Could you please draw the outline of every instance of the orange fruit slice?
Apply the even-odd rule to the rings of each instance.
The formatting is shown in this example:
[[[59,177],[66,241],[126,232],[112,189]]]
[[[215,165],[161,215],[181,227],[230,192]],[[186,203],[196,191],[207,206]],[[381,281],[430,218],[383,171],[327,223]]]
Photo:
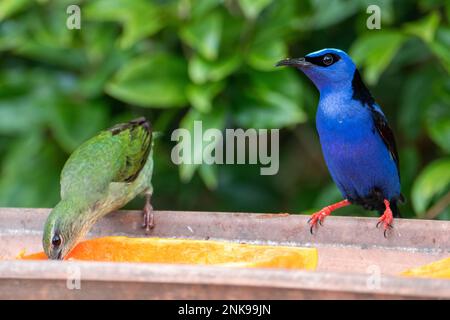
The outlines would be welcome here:
[[[255,267],[301,269],[313,270],[317,267],[318,259],[317,249],[281,246],[270,246],[232,243],[228,242],[197,240],[150,238],[133,238],[118,236],[113,236],[88,240],[79,243],[69,254],[66,259],[98,261],[163,263],[182,264],[220,265],[231,267]],[[19,259],[30,260],[42,260],[47,258],[44,252],[34,254],[17,256]]]
[[[450,279],[450,257],[419,267],[410,269],[402,272],[401,275],[405,276],[414,277],[422,277],[433,278],[446,279]]]

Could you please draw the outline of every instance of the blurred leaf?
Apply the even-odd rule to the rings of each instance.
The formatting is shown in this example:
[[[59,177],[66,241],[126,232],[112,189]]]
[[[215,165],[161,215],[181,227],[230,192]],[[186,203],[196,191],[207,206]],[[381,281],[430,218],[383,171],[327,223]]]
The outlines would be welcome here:
[[[244,86],[242,96],[234,103],[239,107],[235,114],[235,118],[239,125],[249,128],[279,128],[303,122],[307,119],[301,105],[302,87],[293,70],[286,69],[286,70],[269,73],[261,72],[256,72],[252,74],[250,83]]]
[[[164,21],[162,18],[162,14],[158,7],[150,1],[142,0],[136,0],[132,1],[124,0],[117,0],[113,1],[107,0],[92,0],[81,10],[88,20],[95,21],[109,21],[118,22],[122,24],[124,28],[123,34],[120,40],[121,47],[126,48],[132,46],[138,41],[144,38],[152,35],[159,31],[164,25]]]
[[[428,165],[420,174],[413,185],[412,194],[412,202],[416,213],[423,214],[433,199],[447,191],[450,185],[450,158],[445,158],[443,159],[437,160]]]
[[[80,90],[82,94],[86,97],[93,98],[97,96],[102,95],[105,86],[111,78],[115,71],[122,65],[127,62],[127,56],[121,52],[117,52],[113,51],[106,57],[101,65],[91,67],[88,71],[87,69],[81,79]]]
[[[422,128],[422,123],[425,106],[429,105],[430,96],[429,94],[432,90],[433,81],[432,80],[435,76],[434,71],[428,69],[414,74],[405,80],[404,88],[401,96],[400,107],[400,114],[402,115],[399,119],[400,127],[403,131],[408,139],[413,140],[417,138]]]
[[[117,54],[119,51],[121,54],[125,54],[131,50],[124,50],[119,48],[115,45],[115,41],[119,35],[120,28],[108,23],[86,22],[82,25],[90,32],[82,32],[80,33],[82,44],[85,48],[85,50],[89,63],[97,65],[103,63],[103,60],[108,58],[110,54]]]
[[[117,37],[117,29],[103,24],[95,23],[85,23],[85,27],[89,28],[89,32],[82,32],[83,44],[86,48],[86,52],[89,62],[84,68],[80,86],[83,96],[93,98],[103,94],[105,84],[110,80],[115,71],[122,65],[126,63],[132,58],[132,54],[131,50],[121,50],[114,45],[115,40]]]
[[[194,18],[200,17],[206,14],[211,10],[218,6],[218,5],[223,3],[223,0],[205,0],[201,1],[193,0],[187,0],[185,1],[180,1],[179,5],[182,6],[186,6],[189,11],[190,9],[190,15]]]
[[[107,123],[107,113],[106,106],[98,103],[75,103],[65,100],[64,100],[54,105],[49,115],[49,123],[56,139],[67,153],[71,152],[82,143],[102,130],[106,129]]]
[[[306,26],[302,16],[311,16],[310,7],[311,6],[307,1],[289,0],[284,0],[281,6],[279,1],[275,1],[265,10],[263,15],[259,19],[255,20],[257,24],[256,37],[274,40],[286,39],[286,37],[302,38],[303,34],[294,28],[300,29]]]
[[[450,27],[443,27],[438,29],[437,34],[436,40],[428,45],[433,52],[439,59],[441,63],[447,72],[450,73]]]
[[[399,150],[400,166],[401,179],[402,189],[403,194],[409,195],[411,191],[411,187],[416,177],[418,172],[420,159],[420,155],[416,149],[412,147],[404,147]],[[406,203],[409,204],[408,198]]]
[[[174,55],[167,53],[155,53],[151,55],[140,56],[128,62],[106,86],[106,92],[112,96],[120,100],[143,107],[159,107],[163,108],[178,107],[186,105],[187,101],[185,91],[188,81],[186,71],[186,66],[184,60]]]
[[[248,64],[257,70],[266,71],[273,71],[275,63],[282,58],[287,56],[287,47],[283,41],[270,40],[266,42],[261,42],[252,46],[248,55],[247,60]]]
[[[232,73],[241,65],[241,59],[238,55],[234,55],[230,57],[222,58],[215,62],[209,62],[205,60],[198,56],[193,56],[189,61],[189,75],[192,81],[199,84],[202,84],[208,81],[215,82],[219,81],[230,75]]]
[[[213,128],[221,130],[224,128],[225,120],[225,109],[219,106],[217,106],[208,113],[201,113],[194,109],[191,109],[182,120],[180,128],[186,129],[190,132],[191,142],[191,154],[192,164],[182,164],[179,166],[180,172],[180,177],[183,182],[187,182],[191,180],[194,173],[199,166],[207,166],[207,164],[194,164],[197,162],[202,162],[203,156],[203,148],[210,143],[203,143],[203,137],[195,136],[194,133],[194,122],[199,121],[201,122],[202,130],[203,134],[207,129]],[[206,186],[215,186],[216,182],[216,178],[211,177],[214,171],[207,169],[203,169],[202,178],[204,179]],[[196,138],[202,141],[201,146],[196,148],[194,146]]]
[[[375,84],[378,80],[380,76],[388,66],[395,55],[406,39],[404,34],[394,31],[383,31],[382,33],[376,32],[370,32],[357,39],[350,50],[350,54],[357,65],[361,65],[365,67],[365,71],[364,74],[365,78],[369,84]]]
[[[343,0],[316,0],[311,2],[312,8],[313,13],[308,15],[306,19],[302,22],[303,26],[302,28],[307,29],[311,28],[318,29],[322,29],[338,23],[352,15],[356,13],[359,8],[360,10],[360,5],[359,1],[351,1],[351,2]]]
[[[450,153],[450,104],[449,103],[445,104],[436,104],[431,107],[428,111],[427,118],[427,129],[431,138],[437,144],[442,148],[448,153]]]
[[[212,190],[217,188],[218,184],[218,175],[216,166],[212,165],[200,165],[199,169],[199,173],[203,181],[207,187],[208,189]]]
[[[25,28],[26,26],[17,21],[11,20],[6,20],[0,24],[0,51],[11,50],[17,47],[22,40],[25,32]]]
[[[209,60],[215,60],[218,56],[220,42],[222,30],[222,15],[218,12],[214,12],[207,15],[194,21],[180,30],[180,36],[185,42],[195,49],[204,57]]]
[[[16,51],[19,55],[54,65],[59,66],[75,69],[82,65],[86,64],[85,56],[83,54],[80,50],[69,50],[52,47],[43,44],[32,42],[27,43],[23,43],[18,47]]]
[[[121,50],[114,45],[115,40],[117,37],[117,29],[106,25],[95,23],[86,23],[84,27],[89,28],[90,32],[82,32],[83,44],[86,48],[86,53],[89,63],[84,66],[81,78],[81,91],[85,97],[94,97],[103,94],[104,86],[111,78],[114,73],[121,66],[127,63],[133,56],[132,50]]]
[[[450,20],[450,3],[448,2],[446,2],[446,7],[447,19]]]
[[[86,62],[85,57],[81,48],[74,46],[74,39],[79,30],[70,30],[66,28],[66,22],[67,16],[64,5],[58,2],[52,10],[46,10],[45,6],[39,7],[35,9],[36,13],[34,14],[27,12],[22,19],[21,22],[23,29],[16,36],[13,49],[15,54],[35,60],[53,65],[67,67],[73,69],[85,64]]]
[[[254,19],[259,15],[261,11],[269,5],[272,1],[273,0],[239,0],[239,4],[246,17],[250,19]]]
[[[423,41],[428,43],[433,41],[437,28],[439,24],[440,18],[439,14],[437,12],[433,12],[421,20],[419,20],[409,23],[405,24],[404,31],[408,33],[416,36],[422,39]]]
[[[39,127],[43,122],[45,115],[42,109],[37,106],[32,104],[32,99],[29,97],[22,97],[13,99],[0,101],[0,134],[14,134],[27,132],[31,128]]]
[[[10,16],[25,8],[27,6],[33,2],[32,0],[2,0],[2,2],[0,2],[0,21],[1,21]]]
[[[61,95],[70,94],[74,88],[74,79],[67,74],[40,69],[25,70],[20,68],[12,68],[7,71],[2,73],[0,79],[0,133],[7,134],[11,134],[26,133],[33,129],[43,128],[47,120],[48,114],[48,109],[55,104],[56,99]]]
[[[215,96],[224,88],[224,82],[217,82],[215,83],[210,83],[203,85],[198,85],[192,84],[188,86],[187,93],[188,98],[191,105],[199,111],[204,112],[209,112],[212,107],[212,101]]]
[[[50,207],[55,205],[58,199],[59,179],[59,171],[63,165],[57,149],[51,143],[45,143],[44,137],[38,133],[31,131],[26,137],[19,139],[13,144],[4,161],[1,169],[0,192],[0,202],[2,206],[19,207]]]

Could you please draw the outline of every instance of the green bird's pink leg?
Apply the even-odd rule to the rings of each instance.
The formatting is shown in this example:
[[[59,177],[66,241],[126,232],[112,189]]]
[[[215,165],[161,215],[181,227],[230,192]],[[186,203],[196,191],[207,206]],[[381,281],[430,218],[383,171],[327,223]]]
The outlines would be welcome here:
[[[146,200],[145,205],[143,210],[144,218],[143,228],[145,228],[146,233],[149,233],[151,229],[153,229],[155,224],[154,223],[154,219],[153,208],[150,202],[152,194],[150,193],[146,193],[145,196],[146,196]]]

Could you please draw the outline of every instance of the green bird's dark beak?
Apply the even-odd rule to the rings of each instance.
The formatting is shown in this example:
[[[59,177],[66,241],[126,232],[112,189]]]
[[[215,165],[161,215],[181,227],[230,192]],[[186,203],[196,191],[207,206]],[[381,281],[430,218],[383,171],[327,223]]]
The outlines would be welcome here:
[[[49,259],[54,260],[61,260],[63,259],[62,252],[61,250],[56,250],[52,251],[49,255]]]
[[[305,58],[289,58],[279,61],[275,66],[277,67],[282,66],[301,67],[306,67],[311,65],[311,63],[305,60]]]

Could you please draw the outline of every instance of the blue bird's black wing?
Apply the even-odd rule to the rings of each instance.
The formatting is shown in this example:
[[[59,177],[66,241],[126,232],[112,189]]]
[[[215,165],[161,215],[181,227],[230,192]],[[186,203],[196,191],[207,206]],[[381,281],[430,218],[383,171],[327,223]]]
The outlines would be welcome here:
[[[400,178],[399,167],[399,159],[394,136],[392,131],[388,124],[386,119],[381,109],[375,102],[370,92],[365,85],[362,79],[358,70],[356,69],[353,76],[352,83],[353,94],[352,98],[360,102],[364,105],[368,106],[371,112],[375,128],[376,128],[378,132],[388,149],[392,157],[396,164],[397,169]]]
[[[372,114],[374,125],[377,130],[383,141],[387,147],[396,165],[399,176],[400,178],[399,162],[399,158],[394,135],[392,130],[389,126],[387,121],[384,115],[376,110],[375,108],[372,108]]]
[[[394,162],[395,162],[399,179],[400,179],[399,160],[396,144],[393,132],[388,123],[380,107],[376,104],[374,99],[362,80],[359,71],[356,69],[353,76],[352,83],[353,94],[352,99],[359,101],[363,105],[368,107],[371,113],[375,130],[376,130],[386,146]],[[404,197],[401,193],[398,200],[404,203]],[[398,211],[396,208],[396,203],[393,203],[393,207],[399,215]]]

